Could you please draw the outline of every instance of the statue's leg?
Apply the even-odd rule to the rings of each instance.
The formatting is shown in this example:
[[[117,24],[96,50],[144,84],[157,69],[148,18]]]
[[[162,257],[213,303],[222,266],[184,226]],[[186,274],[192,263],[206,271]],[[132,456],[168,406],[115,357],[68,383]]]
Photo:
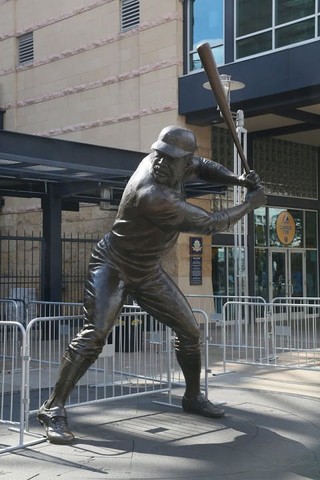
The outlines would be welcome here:
[[[118,272],[108,265],[104,264],[100,266],[89,269],[85,290],[84,303],[84,311],[85,323],[81,330],[69,345],[63,357],[57,381],[49,398],[41,407],[38,413],[38,419],[44,426],[50,442],[63,444],[72,442],[74,438],[68,427],[64,406],[75,385],[99,356],[109,334],[120,312],[126,296],[123,282],[118,278]]]
[[[140,306],[159,321],[173,329],[176,335],[175,349],[178,362],[185,378],[186,388],[182,403],[183,409],[189,412],[211,417],[220,417],[224,415],[224,410],[213,405],[201,392],[200,386],[201,366],[201,353],[200,330],[191,308],[184,295],[170,277],[160,268],[153,277],[147,281],[143,282],[139,289],[135,290],[134,294]]]

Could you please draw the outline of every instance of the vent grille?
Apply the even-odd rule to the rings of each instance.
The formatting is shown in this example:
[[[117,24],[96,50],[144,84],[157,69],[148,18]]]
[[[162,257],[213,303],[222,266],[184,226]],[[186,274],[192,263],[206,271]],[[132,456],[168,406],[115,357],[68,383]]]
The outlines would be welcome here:
[[[18,40],[18,48],[19,64],[21,65],[29,63],[32,63],[34,59],[34,53],[33,36],[33,32],[30,32],[19,37]]]
[[[136,26],[140,24],[140,0],[122,0],[121,7],[121,31],[127,30]]]

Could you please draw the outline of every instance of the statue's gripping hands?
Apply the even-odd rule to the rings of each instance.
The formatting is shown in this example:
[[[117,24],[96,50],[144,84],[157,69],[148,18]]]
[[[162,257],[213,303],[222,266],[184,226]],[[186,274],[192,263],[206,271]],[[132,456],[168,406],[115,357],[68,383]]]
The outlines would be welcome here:
[[[189,305],[181,291],[161,267],[161,259],[175,244],[180,232],[191,232],[199,234],[213,234],[227,229],[246,214],[265,203],[265,198],[258,175],[254,172],[238,177],[221,165],[194,155],[196,144],[195,135],[189,130],[174,125],[162,130],[149,155],[144,158],[130,179],[124,191],[117,215],[111,229],[94,249],[90,261],[84,296],[84,309],[85,323],[83,328],[71,342],[63,357],[58,380],[50,397],[41,407],[38,413],[39,421],[44,425],[49,441],[57,443],[70,443],[75,439],[68,427],[64,405],[75,384],[99,355],[128,295],[134,298],[141,307],[156,319],[174,330],[176,337],[175,347],[177,359],[185,377],[186,389],[182,401],[184,411],[210,417],[222,417],[225,410],[213,404],[200,392],[201,350],[199,328]],[[186,202],[183,183],[193,179],[199,179],[218,184],[246,186],[248,191],[243,203],[232,208],[212,213]]]

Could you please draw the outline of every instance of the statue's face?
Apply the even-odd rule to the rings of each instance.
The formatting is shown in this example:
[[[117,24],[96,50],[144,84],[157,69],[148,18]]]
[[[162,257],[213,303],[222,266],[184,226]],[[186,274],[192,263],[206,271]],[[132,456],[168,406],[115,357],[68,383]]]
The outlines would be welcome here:
[[[152,166],[152,173],[156,181],[161,184],[165,185],[169,187],[173,187],[183,179],[184,175],[192,160],[193,156],[183,157],[177,158],[171,157],[159,151],[155,151]]]

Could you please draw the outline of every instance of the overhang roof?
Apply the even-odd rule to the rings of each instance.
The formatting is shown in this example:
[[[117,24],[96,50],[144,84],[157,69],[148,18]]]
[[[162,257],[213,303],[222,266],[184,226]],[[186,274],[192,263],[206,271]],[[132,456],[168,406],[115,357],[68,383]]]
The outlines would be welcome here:
[[[56,194],[64,201],[63,208],[70,208],[78,206],[79,202],[98,203],[102,200],[100,191],[102,186],[109,187],[112,192],[111,204],[118,204],[126,184],[131,175],[146,153],[63,140],[43,137],[3,130],[0,130],[0,196],[32,197],[43,198],[47,195],[48,184],[54,184]],[[195,183],[187,186],[187,196],[193,197],[222,190],[221,187],[213,186],[202,183]]]

